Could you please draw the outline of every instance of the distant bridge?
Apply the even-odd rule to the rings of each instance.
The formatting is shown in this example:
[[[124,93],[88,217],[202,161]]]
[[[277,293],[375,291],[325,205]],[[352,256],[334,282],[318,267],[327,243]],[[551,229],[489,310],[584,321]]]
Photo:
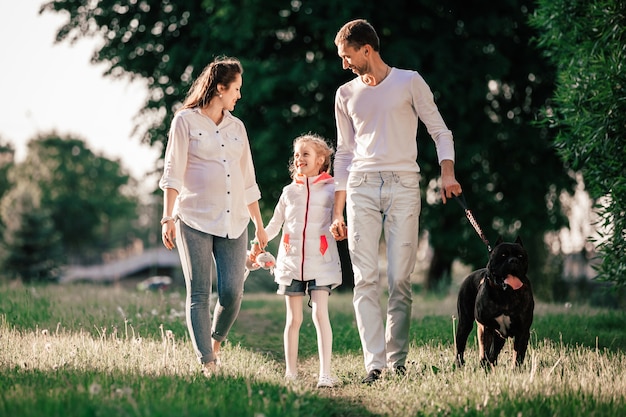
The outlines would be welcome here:
[[[87,281],[110,282],[119,280],[153,268],[179,268],[181,264],[177,251],[170,251],[162,247],[146,249],[140,253],[129,257],[98,265],[80,266],[69,266],[64,269],[59,280],[60,283],[68,283],[78,281]]]

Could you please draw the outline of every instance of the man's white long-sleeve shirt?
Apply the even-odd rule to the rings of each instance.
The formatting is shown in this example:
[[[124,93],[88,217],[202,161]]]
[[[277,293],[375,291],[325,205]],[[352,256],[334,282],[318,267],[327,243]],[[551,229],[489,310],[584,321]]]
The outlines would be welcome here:
[[[411,172],[419,172],[417,161],[417,138],[418,120],[422,120],[435,144],[439,162],[446,159],[454,161],[454,145],[452,133],[447,127],[436,105],[430,88],[418,72],[393,68],[389,74],[381,83],[374,86],[366,85],[359,76],[338,88],[335,98],[335,114],[337,129],[337,149],[334,165],[334,175],[337,190],[345,190],[349,171],[371,172],[384,171]]]
[[[257,183],[246,129],[241,121],[225,110],[223,119],[218,126],[196,108],[182,110],[175,115],[172,121],[166,150],[164,171],[159,183],[160,189],[172,188],[178,191],[173,213],[189,226],[203,232],[222,237],[237,238],[246,230],[250,217],[248,205],[260,199],[261,195]]]

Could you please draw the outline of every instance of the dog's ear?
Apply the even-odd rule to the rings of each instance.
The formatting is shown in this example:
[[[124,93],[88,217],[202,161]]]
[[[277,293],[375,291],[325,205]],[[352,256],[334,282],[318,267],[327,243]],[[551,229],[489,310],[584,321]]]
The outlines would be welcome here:
[[[498,236],[498,238],[495,244],[495,246],[497,246],[502,243],[503,243],[503,239],[502,236]]]
[[[518,235],[515,241],[516,244],[518,244],[523,247],[523,244],[521,239],[519,235]]]

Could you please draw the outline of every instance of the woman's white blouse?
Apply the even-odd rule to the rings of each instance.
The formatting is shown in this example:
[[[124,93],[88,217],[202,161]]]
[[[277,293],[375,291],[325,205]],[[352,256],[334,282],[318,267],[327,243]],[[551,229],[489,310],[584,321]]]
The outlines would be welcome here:
[[[163,190],[170,188],[177,190],[178,194],[172,215],[179,218],[189,226],[200,231],[221,237],[238,238],[246,229],[250,219],[248,205],[260,199],[261,195],[257,183],[247,134],[244,124],[225,109],[223,119],[218,126],[208,117],[202,114],[198,108],[181,110],[173,117],[165,154],[164,171],[158,186]]]

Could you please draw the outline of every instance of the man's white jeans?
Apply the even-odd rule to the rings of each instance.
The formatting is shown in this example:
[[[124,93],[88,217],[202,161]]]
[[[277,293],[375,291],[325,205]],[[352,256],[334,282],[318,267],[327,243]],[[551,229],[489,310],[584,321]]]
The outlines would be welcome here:
[[[419,186],[419,172],[352,172],[349,177],[346,192],[346,207],[349,250],[353,266],[355,282],[353,302],[363,350],[366,371],[404,365],[408,354],[412,299],[410,276],[415,266],[418,240],[419,216],[421,205]],[[378,257],[381,232],[384,233],[388,260],[387,274],[389,293],[385,325],[382,312]]]

